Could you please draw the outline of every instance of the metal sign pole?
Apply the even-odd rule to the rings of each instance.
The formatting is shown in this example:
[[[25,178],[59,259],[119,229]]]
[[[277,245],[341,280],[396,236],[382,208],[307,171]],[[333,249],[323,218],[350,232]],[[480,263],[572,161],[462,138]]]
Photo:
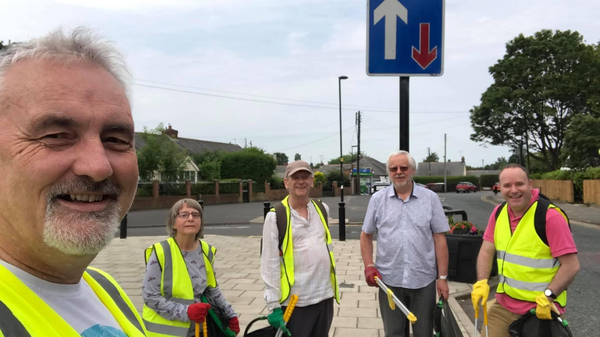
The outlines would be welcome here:
[[[410,77],[406,76],[402,76],[400,79],[400,112],[399,123],[400,141],[399,148],[400,150],[409,151],[409,81]]]

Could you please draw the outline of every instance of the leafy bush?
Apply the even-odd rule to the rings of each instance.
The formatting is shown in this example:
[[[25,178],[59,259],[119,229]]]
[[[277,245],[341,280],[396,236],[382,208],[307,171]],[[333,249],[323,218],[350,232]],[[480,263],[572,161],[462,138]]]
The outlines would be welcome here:
[[[153,185],[151,184],[140,184],[136,192],[136,197],[152,197],[153,195]]]
[[[187,190],[186,192],[185,184],[177,183],[160,183],[159,188],[159,195],[165,195],[174,196],[183,195],[187,195]]]
[[[239,182],[220,182],[219,187],[219,193],[222,194],[239,194]]]
[[[542,174],[541,177],[544,180],[571,180],[573,176],[573,172],[569,170],[554,170],[556,171],[547,172]]]
[[[315,171],[314,177],[315,187],[319,181],[323,186],[326,182],[327,184],[327,178],[322,172],[318,171],[316,173]]]
[[[200,164],[198,166],[201,176],[203,180],[210,181],[217,180],[221,178],[221,161],[218,159],[214,159],[212,160],[205,160]]]
[[[327,185],[329,189],[330,190],[331,190],[332,184],[335,180],[336,181],[338,182],[338,187],[340,186],[339,182],[341,181],[341,175],[339,171],[337,170],[333,170],[335,171],[330,171],[326,176],[327,181],[324,185],[324,188],[326,184]],[[350,187],[350,180],[348,176],[349,175],[344,174],[343,177],[343,183],[344,187]]]
[[[538,180],[542,179],[542,173],[530,173],[530,179],[534,180]]]
[[[215,183],[213,182],[197,182],[199,183],[192,184],[191,187],[191,191],[192,195],[204,194],[208,195],[213,194],[215,194]]]
[[[265,191],[265,183],[263,182],[261,183],[257,182],[253,182],[253,193],[264,193]]]
[[[273,175],[270,182],[270,189],[275,190],[281,189],[285,189],[285,185],[283,179],[282,179],[275,175]]]
[[[499,175],[495,174],[496,175],[482,175],[480,176],[481,186],[484,187],[492,187],[495,183],[499,181]]]
[[[276,167],[276,162],[271,155],[263,154],[253,151],[240,151],[225,154],[222,156],[221,173],[221,177],[226,179],[228,178],[251,179],[255,182],[263,182],[270,179]]]

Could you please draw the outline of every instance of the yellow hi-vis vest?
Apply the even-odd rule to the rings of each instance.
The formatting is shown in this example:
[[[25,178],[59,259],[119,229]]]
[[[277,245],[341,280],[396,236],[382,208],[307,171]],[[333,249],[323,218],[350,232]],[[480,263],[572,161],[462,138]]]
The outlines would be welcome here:
[[[169,238],[168,240],[162,241],[151,246],[145,250],[145,260],[147,264],[152,252],[155,251],[161,270],[161,295],[169,301],[187,305],[194,304],[194,295],[192,283],[180,248],[174,238]],[[155,311],[144,304],[143,313],[143,318],[147,331],[147,336],[152,337],[181,336],[186,337],[192,323],[165,319]],[[217,286],[212,264],[216,253],[216,248],[203,241],[200,241],[204,258],[205,265],[207,276],[207,287],[213,287]]]
[[[522,217],[514,233],[511,233],[511,229],[507,205],[502,208],[497,219],[494,234],[495,247],[497,252],[497,259],[499,279],[499,284],[497,288],[497,293],[503,293],[515,299],[530,302],[536,302],[535,298],[544,292],[553,279],[560,266],[559,259],[553,258],[550,248],[538,235],[535,228],[535,213],[539,204],[536,200]],[[567,301],[567,292],[563,291],[555,301],[564,307]],[[558,211],[567,219],[565,214],[557,207],[551,204],[547,208],[553,208]]]
[[[72,327],[55,311],[10,271],[0,264],[0,337],[29,337],[33,336],[56,337],[80,337],[79,333]],[[125,293],[113,278],[103,271],[89,267],[83,275],[83,281],[87,282],[102,302],[115,318],[126,335],[130,337],[145,337],[146,331],[137,311]]]
[[[280,268],[281,274],[281,294],[280,303],[285,302],[290,295],[290,291],[295,282],[294,271],[293,243],[290,206],[288,202],[289,196],[287,196],[281,201],[286,211],[287,227],[282,246],[282,255]],[[329,254],[331,266],[330,274],[330,278],[336,301],[339,305],[340,296],[335,269],[335,261],[333,253],[331,236],[325,219],[320,209],[312,199],[310,199],[318,213],[326,233],[326,243]],[[270,210],[275,213],[275,207]]]

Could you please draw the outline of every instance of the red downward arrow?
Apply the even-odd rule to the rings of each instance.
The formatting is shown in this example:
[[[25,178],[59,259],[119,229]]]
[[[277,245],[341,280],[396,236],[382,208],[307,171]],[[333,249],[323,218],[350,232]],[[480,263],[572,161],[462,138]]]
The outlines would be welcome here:
[[[429,32],[430,24],[428,23],[420,23],[420,40],[419,51],[413,45],[412,50],[412,58],[423,68],[421,69],[426,69],[437,57],[437,46],[430,51],[429,50],[430,36]]]

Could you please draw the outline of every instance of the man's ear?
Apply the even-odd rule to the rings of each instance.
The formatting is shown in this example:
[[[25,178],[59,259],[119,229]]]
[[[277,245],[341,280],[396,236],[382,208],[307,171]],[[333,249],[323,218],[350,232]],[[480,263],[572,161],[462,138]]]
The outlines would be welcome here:
[[[283,179],[285,188],[288,189],[288,185],[289,181],[288,183],[288,178],[285,178]]]

